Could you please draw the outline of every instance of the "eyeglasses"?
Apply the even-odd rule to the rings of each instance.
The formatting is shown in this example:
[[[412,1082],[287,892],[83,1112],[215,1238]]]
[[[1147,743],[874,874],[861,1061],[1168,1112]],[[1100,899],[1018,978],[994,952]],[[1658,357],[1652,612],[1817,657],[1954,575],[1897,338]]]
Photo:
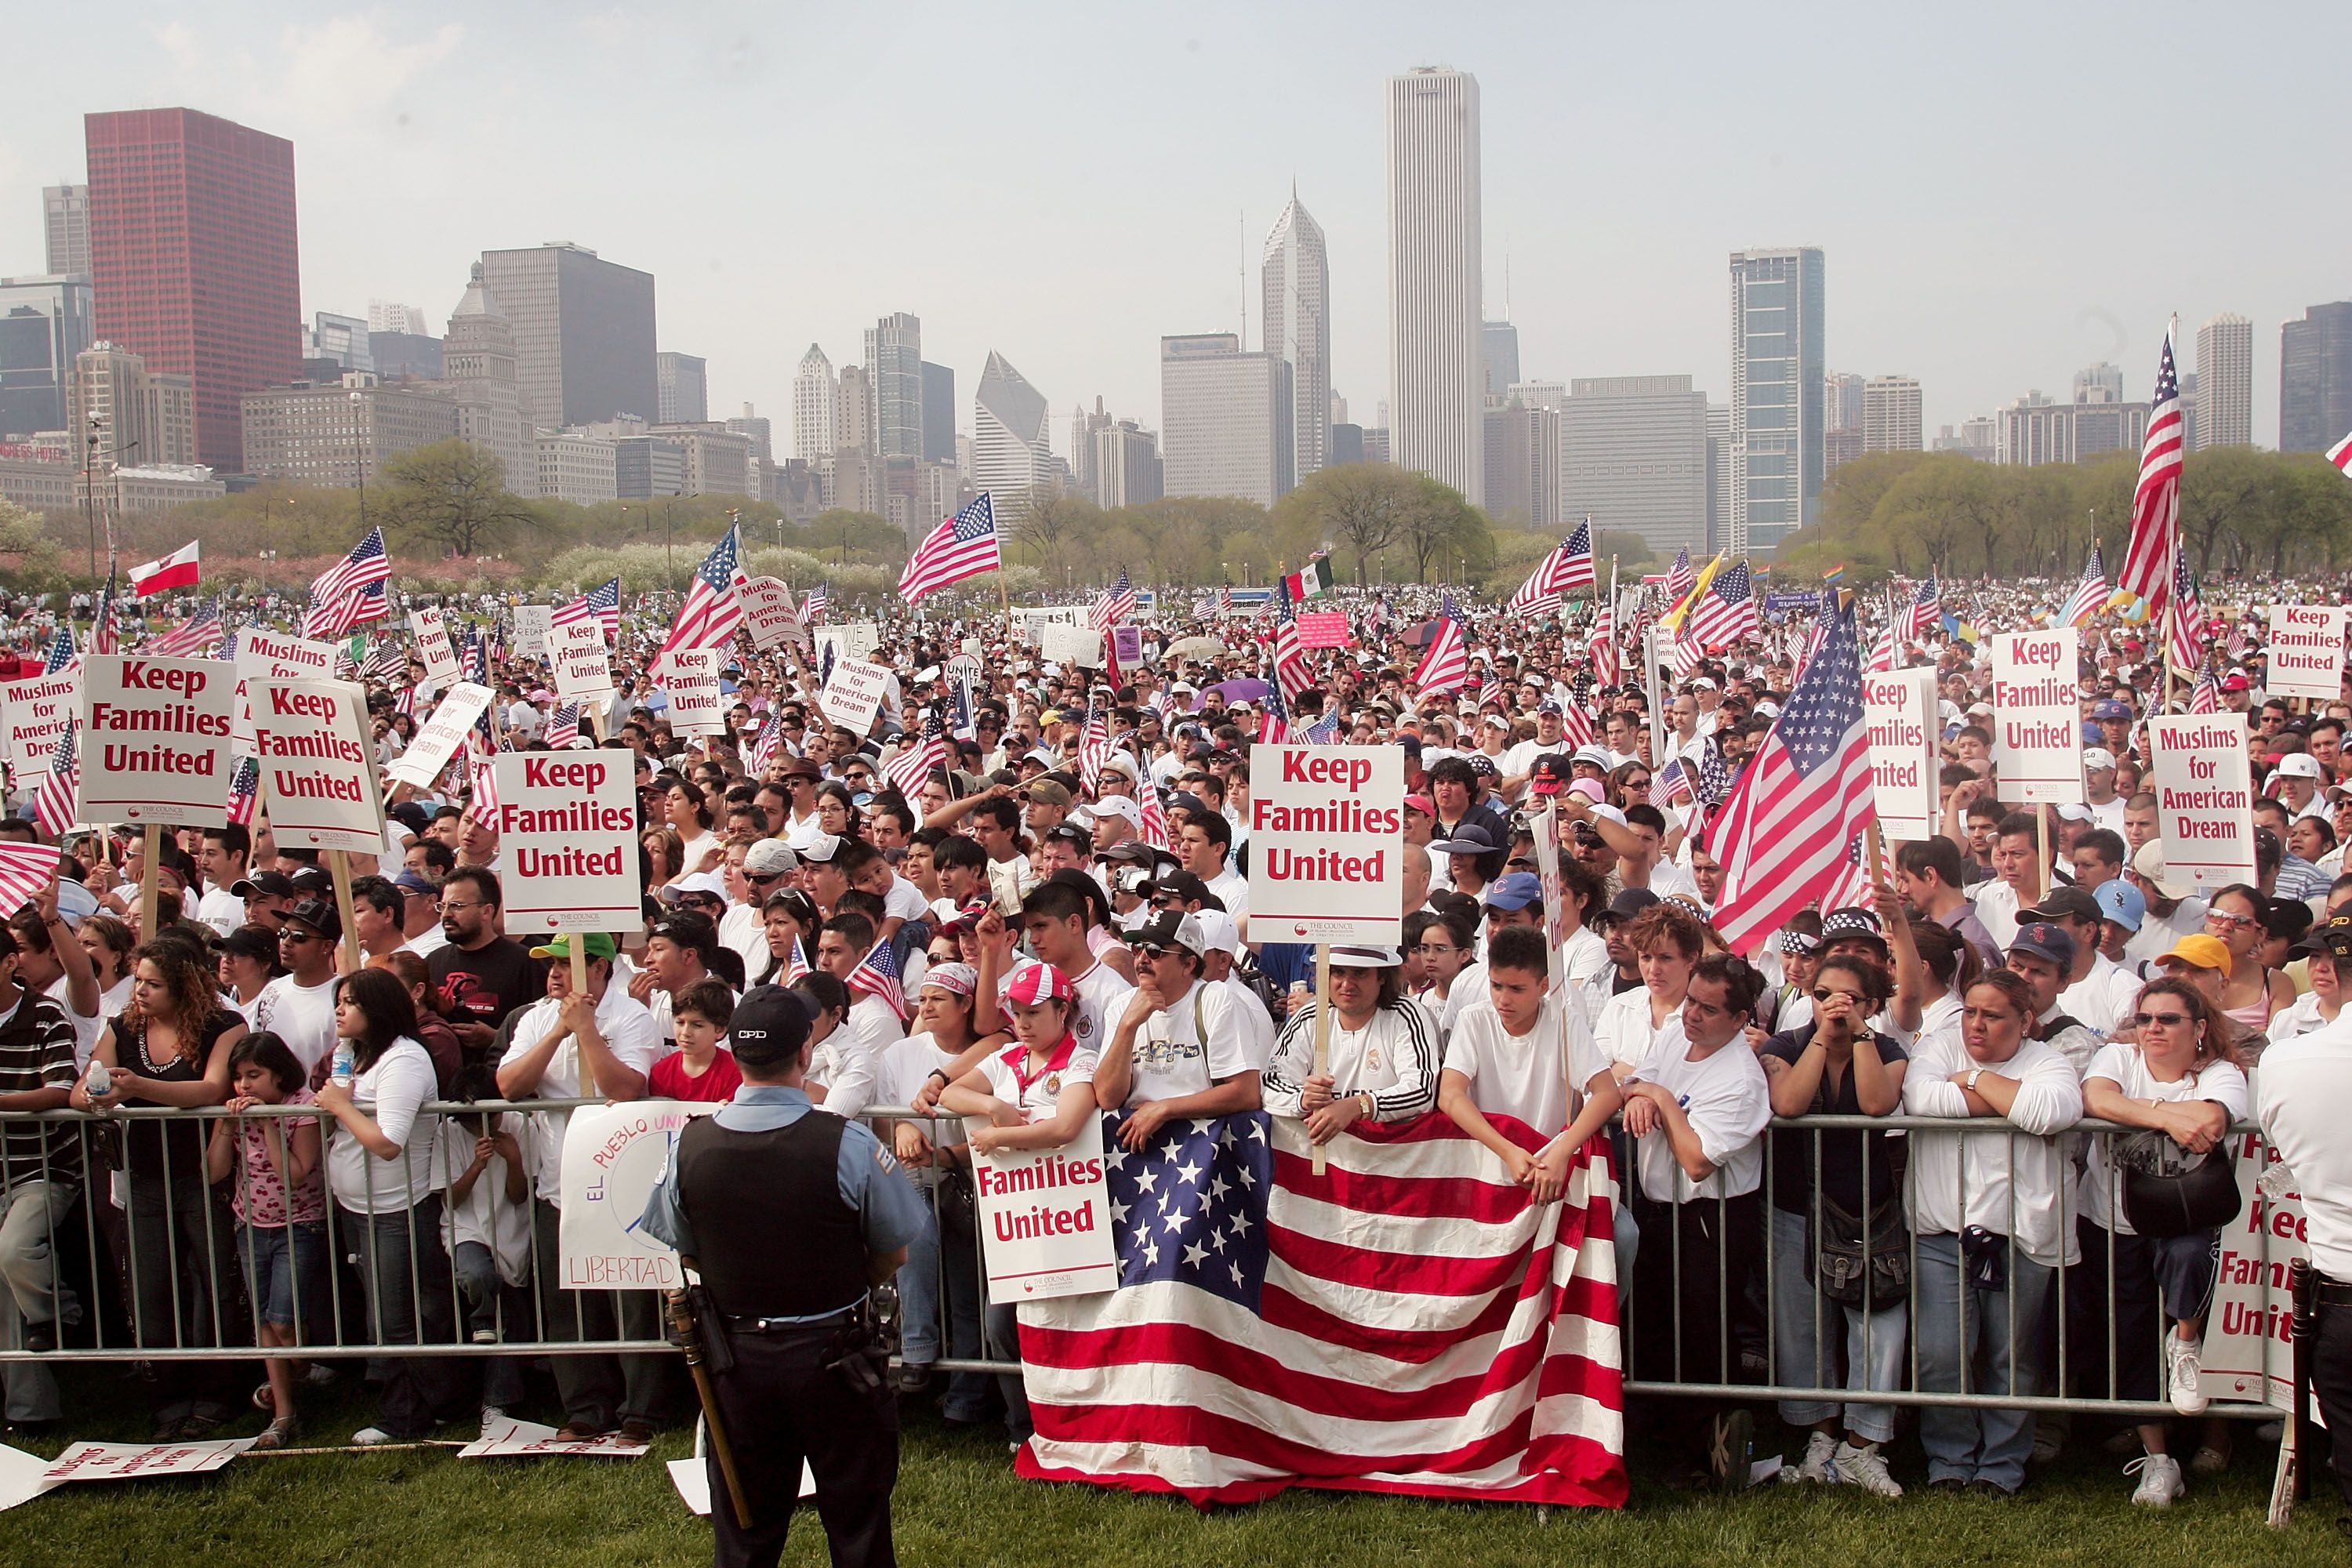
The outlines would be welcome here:
[[[2227,929],[2249,928],[2258,923],[2253,918],[2218,910],[2209,910],[2204,919],[2209,925],[2218,925]]]
[[[1651,786],[1651,780],[1646,778],[1626,780],[1622,787],[1629,790],[1645,790]]]
[[[2137,1027],[2159,1026],[2168,1028],[2179,1026],[2190,1021],[2189,1015],[2174,1013],[2156,1014],[2138,1012],[2134,1015],[2133,1021]]]
[[[1174,950],[1153,943],[1137,943],[1133,950],[1137,957],[1144,959],[1157,960],[1167,956]]]
[[[756,887],[761,887],[782,879],[784,873],[756,874],[746,872],[742,875],[747,884]]]
[[[280,931],[279,940],[281,943],[323,942],[328,940],[322,935],[289,927]]]
[[[445,913],[460,911],[487,906],[484,901],[453,901],[446,899],[441,900],[439,907]]]

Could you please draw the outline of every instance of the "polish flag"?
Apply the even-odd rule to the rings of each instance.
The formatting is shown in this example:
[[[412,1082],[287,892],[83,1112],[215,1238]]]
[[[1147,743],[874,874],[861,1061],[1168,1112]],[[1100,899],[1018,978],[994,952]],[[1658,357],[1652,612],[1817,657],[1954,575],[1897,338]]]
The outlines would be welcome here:
[[[142,599],[168,590],[197,586],[200,575],[199,553],[201,542],[193,541],[179,551],[159,560],[130,568],[129,577],[137,597]]]

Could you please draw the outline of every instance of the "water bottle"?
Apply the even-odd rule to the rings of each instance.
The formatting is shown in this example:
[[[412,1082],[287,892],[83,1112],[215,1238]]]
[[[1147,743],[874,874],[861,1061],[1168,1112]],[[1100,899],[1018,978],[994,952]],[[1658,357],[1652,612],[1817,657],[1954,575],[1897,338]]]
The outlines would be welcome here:
[[[330,1075],[331,1081],[347,1089],[355,1077],[355,1062],[353,1049],[348,1040],[339,1037],[332,1058]]]
[[[86,1077],[85,1085],[87,1093],[94,1099],[103,1097],[111,1092],[111,1074],[103,1061],[93,1058],[89,1064]]]

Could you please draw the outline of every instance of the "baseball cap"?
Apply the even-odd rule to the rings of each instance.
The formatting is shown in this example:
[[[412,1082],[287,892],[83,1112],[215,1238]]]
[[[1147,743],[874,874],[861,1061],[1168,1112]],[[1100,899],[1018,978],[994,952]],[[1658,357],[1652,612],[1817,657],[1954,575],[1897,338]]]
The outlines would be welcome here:
[[[706,915],[691,910],[673,910],[647,927],[647,938],[662,938],[679,947],[697,951],[707,959],[719,944],[715,923]]]
[[[1068,790],[1059,783],[1050,778],[1041,777],[1034,780],[1023,788],[1021,793],[1033,802],[1066,807],[1072,804],[1073,797]]]
[[[2047,921],[2032,921],[2020,927],[2009,949],[2012,954],[2021,952],[2040,956],[2057,965],[2062,972],[2070,970],[2076,954],[2075,943],[2071,934],[2062,927]]]
[[[2176,900],[2189,897],[2194,890],[2192,885],[2168,874],[2161,839],[2152,839],[2137,850],[2132,862],[2133,870],[2140,877],[2157,889],[2160,896]]]
[[[2066,803],[2055,806],[2056,815],[2063,820],[2083,822],[2095,820],[2095,815],[2087,805],[2077,803]]]
[[[289,923],[298,923],[310,927],[330,942],[340,941],[341,934],[341,926],[335,906],[322,900],[312,898],[299,900],[284,917]]]
[[[801,860],[821,864],[829,864],[837,857],[845,840],[837,836],[818,832],[810,836],[794,848]]]
[[[2232,958],[2225,943],[2217,938],[2200,933],[2194,933],[2180,938],[2168,952],[2161,955],[2158,962],[2177,961],[2200,968],[2217,971],[2226,978],[2231,972]]]
[[[1542,894],[1540,880],[1528,872],[1511,872],[1496,879],[1487,890],[1486,900],[1490,909],[1498,909],[1507,912],[1517,911],[1540,900]]]
[[[758,1069],[771,1068],[795,1058],[807,1043],[811,1026],[811,1014],[799,997],[782,986],[764,984],[746,991],[734,1008],[729,1029],[729,1045],[740,1064]]]
[[[543,943],[529,950],[531,957],[570,960],[572,950],[571,943],[576,934],[582,944],[582,949],[586,958],[610,960],[616,954],[617,945],[613,934],[602,931],[560,933]]]
[[[673,902],[689,895],[708,895],[724,900],[726,897],[724,881],[718,873],[704,871],[690,873],[659,888],[656,895],[667,902]]]
[[[1124,933],[1123,940],[1133,946],[1181,947],[1202,957],[1209,951],[1206,935],[1199,920],[1193,915],[1177,910],[1163,910],[1133,930]]]
[[[334,885],[331,874],[322,867],[307,867],[290,875],[289,881],[297,893],[312,895],[323,899],[332,899],[334,892]]]
[[[273,869],[259,872],[236,881],[229,888],[232,894],[240,898],[249,898],[257,894],[276,898],[291,898],[297,896],[299,890],[291,880],[282,873]]]
[[[2325,952],[2338,961],[2352,958],[2352,915],[2340,914],[2312,929],[2291,951],[2295,954],[2311,955]]]
[[[2301,779],[2317,782],[2325,776],[2317,759],[2305,752],[2294,752],[2286,755],[2280,760],[2276,769],[2278,777]]]
[[[748,875],[765,876],[791,873],[798,868],[799,859],[793,850],[781,839],[766,838],[754,843],[747,849],[742,868]]]
[[[1090,809],[1092,815],[1097,821],[1106,816],[1117,816],[1139,828],[1140,825],[1139,808],[1130,797],[1111,795],[1102,797],[1092,803]]]
[[[1202,909],[1192,917],[1200,923],[1208,952],[1221,952],[1239,957],[1241,943],[1237,923],[1232,915],[1221,910]]]
[[[2099,700],[2093,706],[2092,716],[2095,721],[2127,721],[2133,716],[2130,708],[2120,700],[2111,698]]]
[[[1402,804],[1406,808],[1433,818],[1436,815],[1433,802],[1428,795],[1419,792],[1407,794],[1403,798]]]
[[[2239,673],[2231,673],[2221,682],[2221,689],[2229,692],[2247,691],[2251,689],[2251,682],[2245,675]]]
[[[2095,921],[2103,918],[2102,909],[2095,893],[2078,887],[2060,886],[2052,888],[2034,907],[2020,911],[2020,921],[2074,920]]]
[[[1568,758],[1559,753],[1549,753],[1536,759],[1529,782],[1530,794],[1540,797],[1558,795],[1568,778],[1570,765]]]
[[[1057,968],[1048,963],[1033,962],[1017,970],[1005,987],[1004,999],[1011,1006],[1034,1006],[1048,1001],[1071,1002],[1076,992],[1067,977]]]
[[[2094,747],[2086,750],[2084,754],[2084,765],[2086,771],[2114,771],[2117,765],[2117,760],[2112,752],[2103,748]]]
[[[1843,940],[1865,940],[1874,942],[1884,951],[1887,945],[1882,923],[1874,910],[1854,906],[1832,910],[1823,916],[1821,941],[1825,947]]]
[[[1120,773],[1133,780],[1137,775],[1137,770],[1133,760],[1122,752],[1115,751],[1102,760],[1100,772]]]
[[[1571,764],[1583,764],[1594,766],[1606,773],[1614,765],[1609,752],[1598,744],[1589,744],[1579,747],[1570,756]]]
[[[1373,945],[1334,945],[1330,951],[1330,963],[1333,968],[1376,969],[1396,967],[1402,964],[1402,956],[1396,948]]]
[[[2145,919],[2147,900],[2137,889],[2123,879],[2116,878],[2100,885],[2094,893],[2103,919],[2112,921],[2128,931],[2137,931]]]
[[[1066,822],[1055,826],[1044,837],[1049,841],[1058,841],[1072,845],[1082,856],[1091,850],[1092,836],[1086,828]]]

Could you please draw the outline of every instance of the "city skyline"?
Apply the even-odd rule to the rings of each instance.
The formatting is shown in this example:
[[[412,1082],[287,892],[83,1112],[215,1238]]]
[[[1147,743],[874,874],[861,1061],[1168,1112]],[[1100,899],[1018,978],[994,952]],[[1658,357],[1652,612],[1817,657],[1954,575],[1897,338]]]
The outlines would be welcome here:
[[[0,274],[42,267],[41,187],[81,182],[84,111],[182,103],[296,142],[301,213],[302,316],[406,300],[437,317],[481,252],[570,239],[661,279],[661,348],[709,359],[710,406],[788,410],[798,356],[814,340],[841,359],[881,315],[902,310],[924,320],[923,353],[971,384],[997,348],[1060,410],[1094,397],[1154,424],[1160,336],[1255,319],[1257,248],[1296,183],[1327,234],[1332,285],[1332,387],[1362,412],[1387,399],[1381,84],[1418,64],[1444,63],[1478,79],[1483,120],[1486,314],[1501,317],[1505,270],[1527,377],[1686,374],[1717,404],[1730,396],[1719,267],[1728,249],[1818,244],[1834,269],[1827,330],[1832,365],[1897,367],[1921,380],[1927,431],[1996,411],[2032,386],[2061,395],[2076,368],[2112,360],[2142,399],[2166,316],[2179,312],[2183,339],[2225,310],[2252,320],[2253,437],[2277,440],[2280,323],[2351,292],[2352,220],[2321,200],[2325,41],[2352,28],[2315,5],[2273,13],[2199,40],[2231,133],[2167,143],[2152,174],[2097,186],[1983,154],[2021,125],[2068,125],[2104,89],[2121,133],[2174,67],[2161,6],[2136,37],[2045,15],[2032,58],[2017,58],[1997,20],[1939,37],[1934,68],[1916,65],[1903,35],[1796,28],[1790,39],[1683,36],[1635,16],[1566,21],[1531,11],[1470,28],[1393,9],[1250,16],[1267,47],[1303,61],[1283,95],[1200,82],[1223,13],[1174,22],[1132,17],[1040,50],[941,10],[916,10],[909,85],[943,103],[971,70],[993,72],[991,136],[969,140],[927,121],[895,128],[860,160],[791,160],[789,223],[754,215],[735,196],[736,159],[683,160],[688,148],[780,152],[853,100],[808,61],[854,59],[879,24],[846,16],[780,26],[727,6],[682,23],[602,15],[572,33],[541,5],[489,17],[441,5],[400,17],[358,11],[286,28],[268,11],[229,5],[195,29],[133,6],[112,44],[103,87],[67,72],[25,83],[0,133]],[[1777,69],[1843,113],[1897,113],[1897,134],[1758,142],[1718,100],[1738,72]],[[990,145],[1088,126],[1048,175],[1008,181]],[[630,101],[676,111],[656,132],[609,145],[595,106],[625,87]],[[496,63],[527,46],[542,68],[516,82]],[[538,155],[559,141],[600,150],[559,167]],[[502,153],[529,180],[480,179]],[[1754,155],[1720,156],[1734,133]]]

